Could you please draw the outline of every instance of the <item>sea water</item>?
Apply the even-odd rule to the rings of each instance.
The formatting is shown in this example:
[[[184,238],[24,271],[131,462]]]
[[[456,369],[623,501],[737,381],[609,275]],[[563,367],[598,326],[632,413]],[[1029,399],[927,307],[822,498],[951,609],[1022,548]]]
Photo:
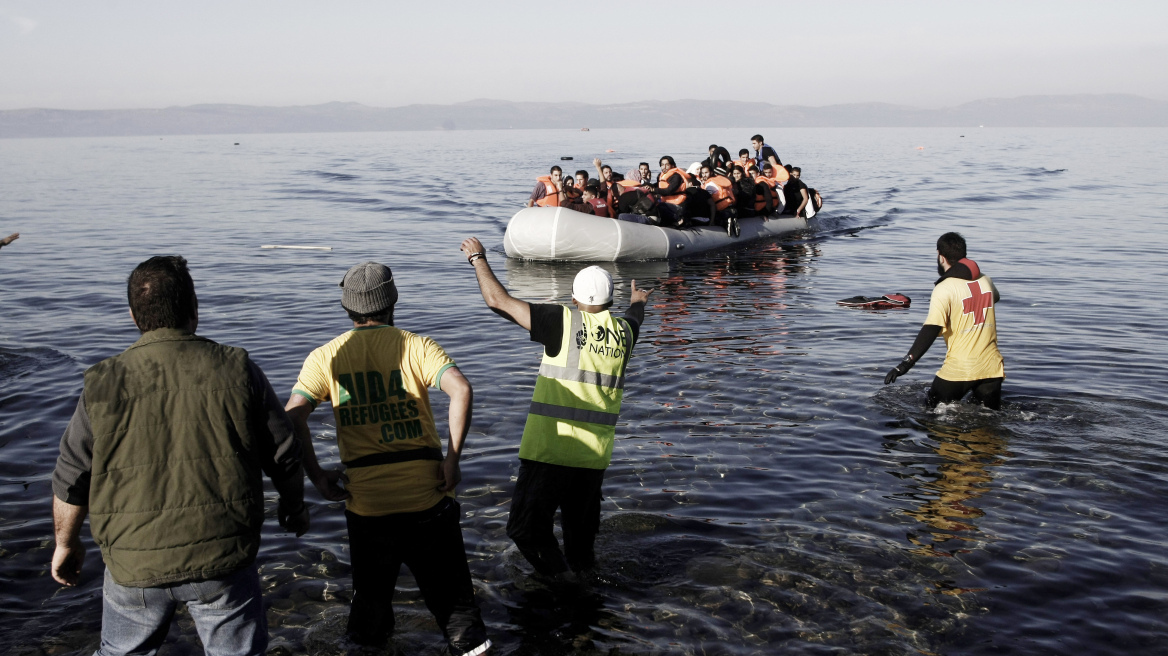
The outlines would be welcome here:
[[[448,132],[0,140],[0,234],[23,233],[0,257],[0,651],[20,655],[90,653],[100,637],[102,563],[91,541],[79,588],[63,589],[51,579],[50,482],[61,434],[75,407],[85,368],[124,349],[137,338],[126,309],[124,280],[138,261],[175,252],[189,259],[200,299],[200,334],[247,349],[284,397],[308,352],[349,328],[337,285],[348,266],[370,259],[391,265],[400,291],[396,325],[435,338],[456,360],[475,388],[474,418],[462,461],[461,522],[479,602],[499,654],[1159,654],[1168,650],[1168,489],[1165,298],[1161,285],[1168,273],[1168,130],[1156,129],[769,129]],[[759,130],[825,199],[824,211],[805,233],[685,260],[605,265],[617,279],[616,308],[626,308],[631,281],[654,290],[630,366],[612,465],[606,475],[597,569],[579,594],[567,597],[541,585],[505,534],[520,436],[541,352],[527,333],[487,310],[458,244],[469,235],[485,241],[491,265],[514,295],[533,302],[567,302],[577,264],[508,262],[500,247],[507,222],[551,164],[591,170],[594,156],[622,171],[669,153],[684,167],[716,142],[736,153]],[[939,341],[913,371],[888,387],[881,379],[908,349],[928,309],[938,236],[952,229],[966,236],[971,256],[1002,292],[996,315],[1007,375],[1000,412],[962,403],[924,410],[925,391],[945,352]],[[300,540],[278,530],[271,486],[259,563],[275,653],[339,654],[352,586],[342,508],[308,490],[313,528]],[[397,646],[405,653],[438,654],[444,643],[407,570],[397,591]],[[869,312],[835,306],[838,298],[886,293],[910,295],[909,310]],[[325,406],[311,417],[315,448],[329,467],[338,465],[333,418]],[[163,651],[169,655],[201,653],[190,616],[180,612]],[[261,250],[264,244],[324,246],[328,251]],[[445,396],[433,394],[444,431]]]

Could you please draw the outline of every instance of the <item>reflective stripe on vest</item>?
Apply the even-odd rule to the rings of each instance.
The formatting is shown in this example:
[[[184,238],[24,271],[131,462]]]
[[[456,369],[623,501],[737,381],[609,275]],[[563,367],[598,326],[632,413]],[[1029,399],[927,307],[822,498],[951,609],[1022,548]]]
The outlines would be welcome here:
[[[605,469],[610,462],[615,430],[623,397],[624,375],[632,345],[632,330],[626,319],[614,317],[607,311],[589,313],[563,306],[563,331],[560,351],[554,358],[545,355],[541,364],[520,448],[520,458],[561,465],[598,469]]]

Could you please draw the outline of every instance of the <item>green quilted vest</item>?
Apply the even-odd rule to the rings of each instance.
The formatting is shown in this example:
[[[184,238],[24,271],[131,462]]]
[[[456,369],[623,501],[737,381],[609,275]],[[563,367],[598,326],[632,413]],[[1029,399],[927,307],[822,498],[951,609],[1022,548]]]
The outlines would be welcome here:
[[[162,329],[145,333],[131,348],[88,369],[84,377],[84,398],[94,437],[89,510],[92,535],[114,580],[125,586],[148,587],[169,583],[220,577],[255,561],[263,515],[263,487],[250,418],[251,394],[247,352],[177,330]]]

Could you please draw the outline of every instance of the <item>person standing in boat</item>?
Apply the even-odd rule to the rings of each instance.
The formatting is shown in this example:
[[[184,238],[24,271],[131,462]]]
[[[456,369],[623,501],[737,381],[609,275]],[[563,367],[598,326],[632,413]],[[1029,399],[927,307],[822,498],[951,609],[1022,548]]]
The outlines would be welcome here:
[[[594,541],[600,525],[601,483],[611,459],[615,432],[623,395],[625,371],[644,319],[644,308],[652,290],[638,290],[634,279],[631,284],[630,307],[621,318],[609,312],[613,302],[613,282],[608,272],[594,265],[581,270],[574,279],[572,305],[532,304],[512,297],[492,273],[482,244],[474,237],[463,240],[461,247],[475,271],[482,296],[490,309],[529,332],[531,340],[543,344],[544,355],[519,449],[520,465],[506,532],[540,575],[571,583],[579,573],[595,565]],[[565,546],[562,552],[553,532],[553,520],[559,508]]]
[[[524,207],[540,206],[545,207],[549,206],[558,207],[564,197],[564,186],[561,166],[552,166],[548,175],[537,178],[537,183]]]
[[[752,145],[756,153],[755,157],[756,163],[761,171],[764,163],[769,162],[774,167],[782,167],[783,165],[778,156],[776,150],[772,147],[766,144],[762,135],[756,134],[751,139]]]
[[[1000,294],[989,277],[981,273],[979,266],[967,257],[966,241],[959,233],[949,232],[939,238],[937,244],[938,278],[931,296],[928,315],[909,352],[898,365],[888,372],[884,380],[886,386],[908,372],[930,347],[938,335],[943,336],[948,347],[943,365],[934,378],[927,397],[929,407],[960,400],[971,391],[974,401],[995,410],[1000,408],[1002,383],[1004,379],[1004,362],[997,345],[995,304],[1000,300]]]

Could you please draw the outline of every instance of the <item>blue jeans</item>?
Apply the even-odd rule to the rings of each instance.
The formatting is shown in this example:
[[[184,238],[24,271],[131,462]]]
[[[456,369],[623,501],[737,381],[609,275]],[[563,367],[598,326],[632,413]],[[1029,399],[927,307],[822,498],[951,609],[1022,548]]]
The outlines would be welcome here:
[[[144,588],[122,586],[115,582],[107,569],[104,577],[101,644],[94,656],[154,655],[163,643],[178,603],[185,602],[204,646],[205,656],[263,656],[269,643],[257,571],[253,564],[222,578]]]

